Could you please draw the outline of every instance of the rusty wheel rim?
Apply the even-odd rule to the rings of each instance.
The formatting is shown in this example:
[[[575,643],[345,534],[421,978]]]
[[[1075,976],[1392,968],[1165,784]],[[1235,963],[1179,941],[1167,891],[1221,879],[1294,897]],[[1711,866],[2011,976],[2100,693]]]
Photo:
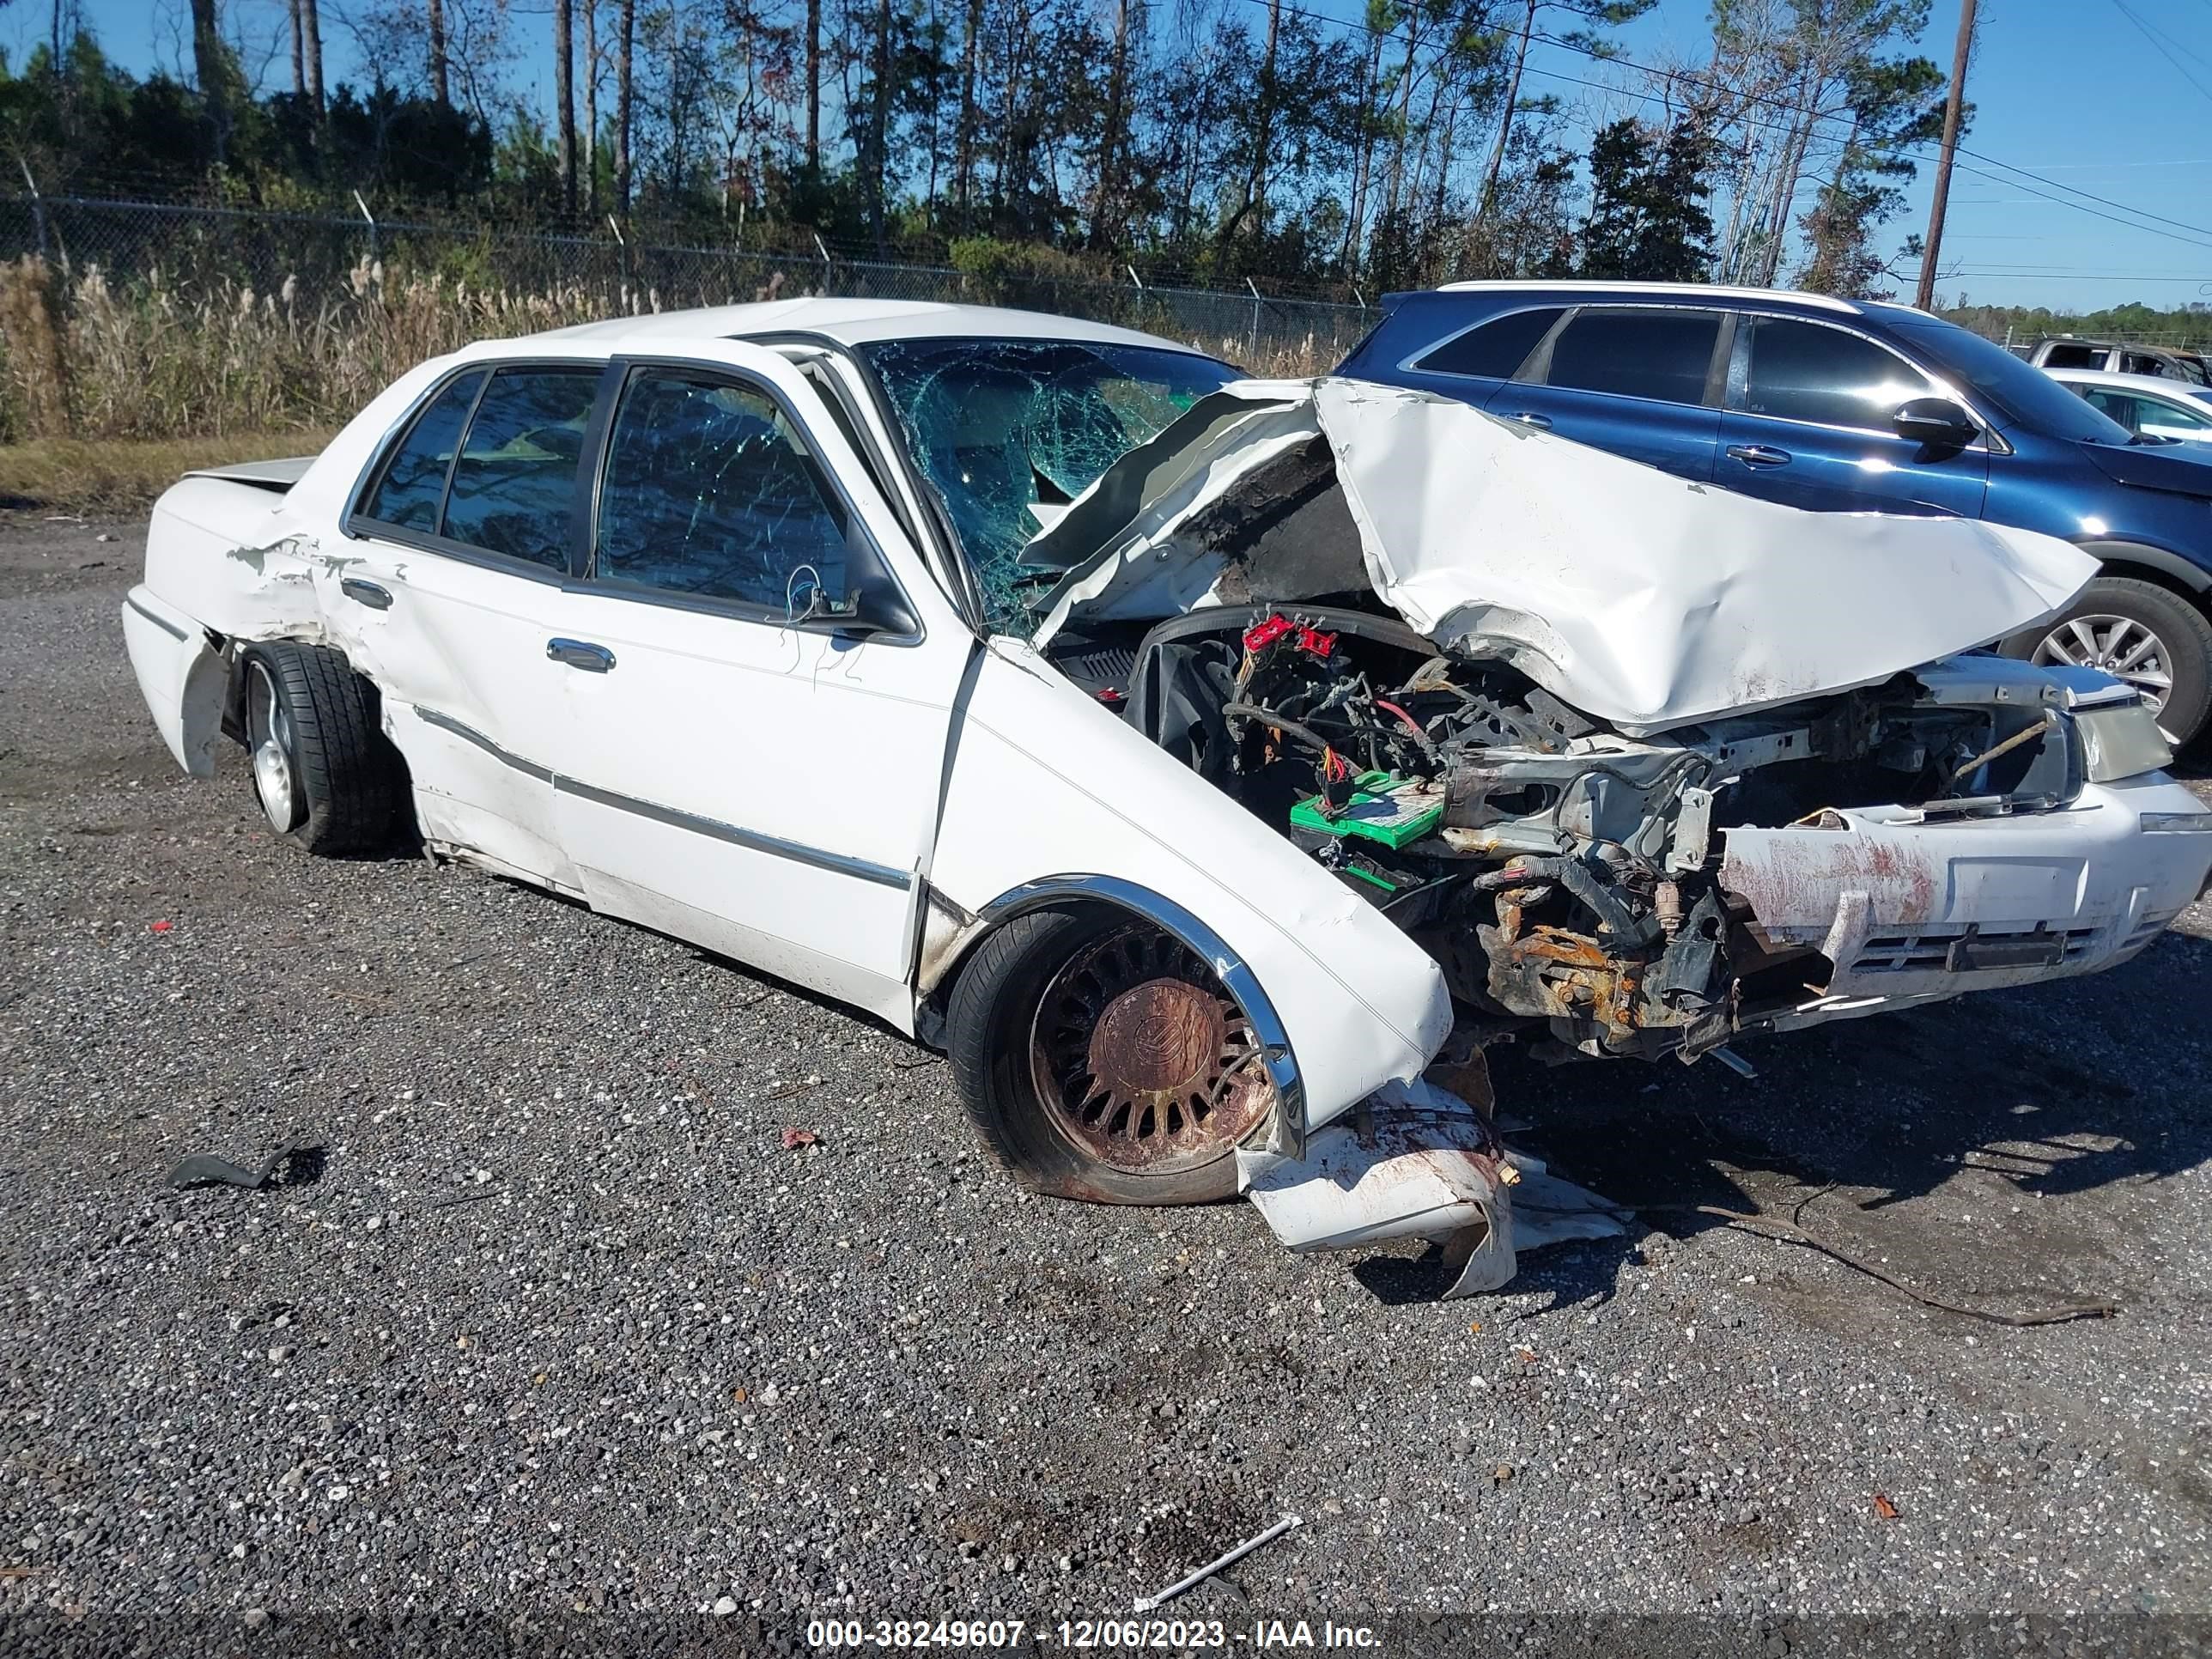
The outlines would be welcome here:
[[[1107,1166],[1131,1173],[1168,1173],[1212,1162],[1247,1138],[1271,1108],[1274,1096],[1252,1025],[1202,959],[1173,937],[1148,926],[1112,930],[1074,955],[1049,981],[1038,1006],[1031,1045],[1034,1079],[1046,1111],[1063,1134]]]

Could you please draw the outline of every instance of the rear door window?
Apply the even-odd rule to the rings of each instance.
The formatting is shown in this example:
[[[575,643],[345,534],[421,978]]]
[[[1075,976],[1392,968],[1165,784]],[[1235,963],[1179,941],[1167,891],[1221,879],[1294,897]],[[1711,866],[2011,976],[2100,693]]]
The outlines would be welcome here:
[[[1695,405],[1704,403],[1710,369],[1722,319],[1720,313],[1672,307],[1588,308],[1577,312],[1553,345],[1547,384],[1554,386]]]
[[[1887,432],[1898,407],[1914,398],[1935,395],[1936,389],[1926,377],[1893,353],[1864,337],[1825,325],[1784,318],[1745,318],[1741,325],[1750,329],[1743,386],[1731,404],[1748,415]]]
[[[480,371],[459,375],[423,408],[410,429],[390,455],[377,485],[362,507],[363,516],[380,523],[429,534],[437,531],[450,466],[463,426],[486,376]]]
[[[770,395],[750,386],[674,372],[643,371],[631,380],[615,416],[600,495],[594,575],[599,579],[689,597],[735,601],[790,616],[804,611],[813,592],[833,604],[848,597],[848,513],[799,428]]]
[[[579,464],[601,372],[598,368],[531,368],[500,369],[483,392],[455,464],[442,525],[443,536],[479,549],[556,569],[567,568]]]
[[[1516,312],[1474,327],[1435,347],[1411,366],[1423,372],[1510,380],[1562,314],[1565,307],[1541,307]]]

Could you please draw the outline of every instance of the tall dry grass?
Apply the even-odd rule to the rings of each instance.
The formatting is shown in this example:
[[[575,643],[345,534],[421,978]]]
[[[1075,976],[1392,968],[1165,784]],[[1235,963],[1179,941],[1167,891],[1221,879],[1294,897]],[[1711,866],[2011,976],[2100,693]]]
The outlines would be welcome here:
[[[0,270],[0,343],[6,354],[0,381],[0,441],[205,439],[337,427],[408,368],[474,340],[520,336],[617,314],[660,311],[661,295],[650,290],[607,295],[580,285],[534,290],[485,286],[432,275],[388,279],[383,266],[365,260],[353,268],[342,292],[308,302],[292,277],[270,292],[230,282],[188,290],[157,270],[143,280],[116,285],[95,265],[74,272],[31,258]],[[1195,340],[1192,343],[1261,374],[1291,377],[1323,372],[1337,356],[1335,342],[1299,341]],[[752,297],[775,298],[780,278]]]

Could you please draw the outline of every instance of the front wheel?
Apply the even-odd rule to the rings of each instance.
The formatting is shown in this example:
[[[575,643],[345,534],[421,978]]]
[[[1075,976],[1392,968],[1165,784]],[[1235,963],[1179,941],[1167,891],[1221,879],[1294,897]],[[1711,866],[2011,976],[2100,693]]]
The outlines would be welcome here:
[[[1232,1197],[1237,1188],[1234,1152],[1264,1133],[1277,1098],[1256,1032],[1205,961],[1164,929],[1121,912],[1093,908],[1035,912],[1008,922],[980,946],[959,975],[947,1012],[951,1056],[965,1104],[994,1154],[1024,1186],[1048,1194],[1107,1202],[1152,1205],[1202,1202]]]
[[[2198,735],[2212,715],[2212,623],[2188,600],[2155,584],[2133,578],[2106,575],[2092,580],[2066,612],[2053,621],[2006,641],[2007,654],[2027,656],[2037,664],[2078,665],[2099,668],[2136,687],[2177,749]]]

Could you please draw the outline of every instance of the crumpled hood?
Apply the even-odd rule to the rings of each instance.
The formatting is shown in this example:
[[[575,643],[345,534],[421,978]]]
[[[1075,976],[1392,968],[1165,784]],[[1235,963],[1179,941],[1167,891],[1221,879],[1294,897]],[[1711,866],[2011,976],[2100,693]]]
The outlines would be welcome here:
[[[2212,499],[2212,458],[2194,453],[2211,447],[2197,442],[2175,445],[2146,445],[2083,444],[2082,450],[2100,470],[2120,483]]]
[[[1025,563],[1066,570],[1045,602],[1037,644],[1071,623],[1160,619],[1216,602],[1314,599],[1364,579],[1412,625],[1449,651],[1504,660],[1571,706],[1634,734],[1850,689],[2022,629],[2063,606],[2097,571],[2096,562],[2057,538],[1967,520],[1812,513],[1701,484],[1419,392],[1326,377],[1311,382],[1241,381],[1203,400],[1158,437],[1124,457],[1023,554]],[[1323,438],[1340,490],[1299,508],[1312,521],[1349,516],[1341,558],[1315,555],[1326,531],[1255,541],[1255,486],[1287,477]]]

